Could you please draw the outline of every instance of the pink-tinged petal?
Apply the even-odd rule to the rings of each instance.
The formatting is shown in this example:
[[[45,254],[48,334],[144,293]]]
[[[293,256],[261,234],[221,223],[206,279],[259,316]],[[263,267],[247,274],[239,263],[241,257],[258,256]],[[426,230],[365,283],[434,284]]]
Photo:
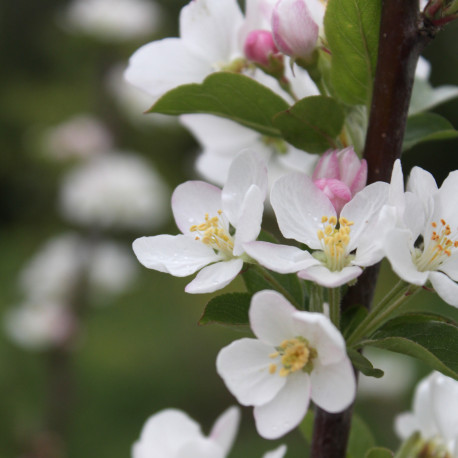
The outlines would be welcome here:
[[[322,178],[328,178],[339,179],[340,177],[339,162],[336,150],[329,150],[325,152],[318,162],[312,176],[312,180],[315,181]]]
[[[318,354],[318,362],[322,365],[326,365],[336,363],[346,357],[346,345],[343,336],[339,331],[332,323],[327,316],[320,313],[316,313],[297,311],[293,315],[295,335],[299,335],[305,337],[309,342],[310,346],[316,349]]]
[[[296,247],[269,243],[270,242],[252,242],[244,245],[244,249],[246,253],[262,265],[270,270],[285,274],[288,273],[294,273],[312,266],[321,264],[308,252],[300,249]]]
[[[178,186],[175,190],[172,196],[172,209],[175,220],[178,227],[184,234],[193,235],[190,230],[191,226],[200,224],[204,222],[206,214],[211,218],[218,215],[218,211],[222,209],[221,194],[221,190],[215,186],[201,181],[188,181]]]
[[[255,152],[245,151],[236,156],[231,165],[229,170],[228,179],[222,191],[223,208],[233,226],[237,227],[246,195],[250,189],[254,184],[260,191],[261,202],[263,202],[267,192],[267,171],[264,160],[263,162]]]
[[[317,188],[309,177],[303,174],[297,173],[292,173],[282,177],[274,183],[271,194],[271,203],[275,213],[281,232],[287,238],[291,238],[303,243],[314,249],[320,248],[321,244],[317,236],[317,232],[322,226],[321,220],[323,216],[335,216],[336,212],[332,204],[322,191]]]
[[[281,344],[285,340],[295,337],[292,316],[297,309],[290,304],[280,293],[274,291],[266,290],[257,293],[253,296],[249,312],[250,324],[254,334],[265,343],[275,347]]]
[[[341,271],[331,271],[326,267],[322,265],[317,265],[298,272],[298,277],[308,280],[313,281],[323,286],[330,288],[341,286],[358,277],[362,272],[362,268],[355,266],[344,267]]]
[[[259,405],[267,403],[273,399],[286,383],[286,378],[269,372],[269,367],[273,360],[268,356],[275,351],[275,348],[256,339],[244,338],[233,342],[221,350],[217,356],[216,365],[218,374],[222,377],[228,389],[237,399],[240,404],[245,405]]]
[[[458,307],[458,284],[453,281],[446,275],[440,272],[429,272],[429,279],[438,295],[447,303],[453,306]]]
[[[144,237],[137,239],[133,242],[133,249],[140,263],[148,268],[180,277],[188,276],[210,263],[220,261],[220,256],[216,254],[211,248],[204,244],[182,235],[173,236],[171,235],[158,235],[160,236]]]
[[[294,58],[303,58],[307,59],[312,53],[316,47],[319,31],[319,27],[313,19],[312,15],[304,0],[279,0],[274,9],[272,15],[272,31],[275,42],[279,50],[285,54]]]
[[[236,231],[234,237],[234,244],[233,255],[238,256],[244,252],[243,244],[254,241],[260,233],[264,206],[264,197],[262,191],[256,185],[252,185],[247,192],[241,206],[240,216],[236,227]]]
[[[278,53],[278,50],[273,39],[271,31],[265,30],[258,30],[252,30],[247,36],[243,47],[246,58],[251,61],[265,67],[269,66],[271,57]],[[279,60],[284,58],[280,55],[276,56],[278,62]]]
[[[392,268],[397,275],[404,280],[410,283],[418,285],[424,285],[428,278],[428,272],[422,272],[418,271],[417,267],[412,260],[412,252],[414,240],[413,241],[411,231],[398,229],[394,229],[389,231],[385,239],[385,254],[391,264]]]
[[[183,41],[190,50],[213,64],[229,63],[231,59],[235,57],[234,52],[236,49],[238,29],[242,26],[243,21],[243,17],[239,7],[235,0],[200,0],[196,1],[192,1],[182,8],[180,15],[180,35]]]
[[[201,82],[212,70],[208,62],[200,57],[190,52],[179,38],[167,38],[162,40],[152,42],[141,47],[130,58],[128,67],[125,72],[124,77],[131,84],[151,95],[158,98],[170,90],[181,85],[196,82]]]
[[[254,411],[255,422],[258,433],[265,439],[277,439],[295,428],[306,414],[309,405],[311,384],[309,374],[302,372],[297,372],[286,377],[286,383],[279,393],[268,403],[261,405],[255,406]]]
[[[339,179],[348,185],[353,195],[362,189],[363,189],[366,184],[367,178],[367,161],[359,159],[352,146],[338,152],[340,172],[340,177]]]
[[[345,205],[341,212],[341,216],[354,223],[351,227],[350,238],[350,242],[347,248],[347,252],[351,252],[358,247],[359,238],[370,225],[373,218],[377,219],[384,204],[386,204],[388,199],[389,185],[383,182],[376,182],[366,187],[354,196],[352,200]]]
[[[263,458],[283,458],[287,451],[287,446],[283,444],[274,450],[267,452],[263,455]]]
[[[203,268],[197,275],[192,282],[187,285],[185,289],[186,293],[194,294],[209,293],[223,288],[229,284],[239,273],[243,266],[243,260],[237,258],[226,261],[222,261]]]
[[[173,456],[179,457],[194,458],[225,458],[226,455],[219,445],[207,438],[203,437],[199,438],[196,438],[185,443],[181,445],[181,446]],[[177,434],[179,434],[179,430],[177,430]]]
[[[223,451],[225,456],[228,454],[233,445],[240,423],[240,409],[236,407],[232,406],[225,411],[218,417],[213,426],[210,433],[209,438],[220,446]]]
[[[339,214],[345,204],[351,200],[352,194],[348,186],[343,182],[337,179],[321,178],[322,179],[315,180],[314,183],[329,199],[332,203],[337,213]]]
[[[356,392],[356,381],[353,369],[349,359],[345,356],[340,362],[328,365],[323,365],[319,364],[315,365],[311,375],[311,385],[312,383],[311,397],[312,401],[318,406],[324,410],[331,413],[341,412],[352,404],[355,398]]]
[[[176,452],[184,443],[203,436],[201,430],[200,425],[183,412],[176,409],[166,409],[155,414],[149,418],[143,427],[141,432],[140,439],[134,444],[133,451],[133,458],[147,458],[155,454],[159,456],[174,456]],[[179,430],[179,435],[176,434]]]

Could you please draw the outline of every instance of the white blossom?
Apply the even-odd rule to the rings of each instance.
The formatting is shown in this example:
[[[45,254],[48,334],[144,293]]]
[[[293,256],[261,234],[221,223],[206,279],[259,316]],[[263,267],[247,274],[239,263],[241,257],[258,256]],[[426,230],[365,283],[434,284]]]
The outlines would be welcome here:
[[[349,406],[354,400],[356,387],[355,378],[351,364],[346,352],[345,341],[340,333],[327,317],[322,314],[296,310],[280,293],[272,291],[260,291],[253,296],[249,312],[250,324],[257,339],[245,338],[236,341],[221,350],[217,358],[217,370],[228,388],[241,404],[254,406],[254,414],[257,430],[262,437],[269,439],[278,438],[295,428],[306,414],[310,399],[321,408],[330,413],[340,412]]]

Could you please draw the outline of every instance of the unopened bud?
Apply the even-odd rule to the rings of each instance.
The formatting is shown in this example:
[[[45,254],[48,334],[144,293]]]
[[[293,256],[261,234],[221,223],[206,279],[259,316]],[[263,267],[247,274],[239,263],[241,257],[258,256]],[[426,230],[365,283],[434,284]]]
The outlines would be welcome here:
[[[247,36],[244,47],[244,52],[247,59],[263,66],[267,67],[269,66],[270,56],[277,54],[279,52],[276,46],[271,32],[264,30],[252,30]]]

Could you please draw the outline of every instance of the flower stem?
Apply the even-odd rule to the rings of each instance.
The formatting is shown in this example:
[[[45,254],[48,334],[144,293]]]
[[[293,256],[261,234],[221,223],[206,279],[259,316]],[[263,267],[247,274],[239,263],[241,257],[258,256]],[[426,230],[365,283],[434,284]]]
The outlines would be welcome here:
[[[341,295],[341,291],[340,287],[336,288],[332,288],[328,289],[328,295],[330,318],[331,321],[339,330],[340,326],[340,309]]]
[[[310,292],[309,311],[312,312],[316,312],[323,313],[323,290],[322,286],[315,283],[311,283],[310,288]]]

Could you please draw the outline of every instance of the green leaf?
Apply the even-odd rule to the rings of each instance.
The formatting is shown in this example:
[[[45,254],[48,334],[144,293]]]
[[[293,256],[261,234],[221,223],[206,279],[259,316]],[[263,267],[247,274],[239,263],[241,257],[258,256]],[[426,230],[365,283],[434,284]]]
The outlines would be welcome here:
[[[266,290],[276,290],[283,294],[288,300],[301,309],[303,309],[304,297],[304,292],[299,279],[296,274],[280,274],[252,264],[253,265],[247,265],[247,269],[242,272],[242,277],[249,293],[253,294],[259,291]],[[287,291],[291,297],[286,297],[283,290]]]
[[[373,83],[377,59],[379,30],[381,13],[381,0],[328,0],[324,22],[328,45],[332,55],[331,82],[335,91],[344,102],[351,105],[361,104],[367,106],[371,100]]]
[[[367,376],[372,376],[378,378],[382,377],[385,373],[380,369],[374,368],[371,362],[364,356],[356,350],[351,348],[347,348],[347,353],[351,361],[355,368]]]
[[[365,458],[391,458],[394,456],[392,451],[386,448],[382,447],[374,447],[368,451],[364,457]]]
[[[248,293],[228,293],[212,298],[207,304],[203,314],[199,321],[199,325],[204,325],[212,323],[216,323],[234,326],[249,324],[248,312],[250,305],[252,295]]]
[[[251,78],[240,74],[225,72],[216,72],[207,77],[201,84],[189,84],[178,87],[168,92],[155,103],[149,112],[173,115],[179,115],[188,113],[206,113],[230,119],[265,135],[277,137],[281,135],[279,130],[272,123],[272,119],[275,114],[288,108],[287,102],[269,89]]]
[[[310,153],[321,153],[328,149],[337,147],[336,138],[340,133],[344,124],[345,116],[343,109],[337,101],[329,97],[321,96],[311,96],[301,100],[285,111],[277,114],[273,120],[274,126],[280,130],[285,140],[298,148],[305,150]]]
[[[351,428],[347,450],[346,458],[358,458],[363,457],[368,450],[375,445],[375,440],[373,435],[371,431],[367,425],[357,414],[353,414]]]
[[[415,145],[422,142],[443,139],[454,138],[458,136],[458,132],[448,120],[434,113],[421,113],[408,118],[403,143],[403,149],[404,151],[411,148]]]
[[[314,416],[314,412],[313,409],[309,409],[306,414],[306,415],[302,421],[299,425],[299,430],[308,443],[311,444],[313,435]]]
[[[365,317],[368,315],[368,310],[364,307],[360,305],[353,305],[343,312],[341,318],[341,328],[344,338],[348,338]]]
[[[369,345],[412,356],[421,360],[446,375],[458,380],[458,328],[455,323],[451,323],[434,316],[423,314],[407,314],[394,318],[386,323],[367,340],[362,342],[362,346]]]

